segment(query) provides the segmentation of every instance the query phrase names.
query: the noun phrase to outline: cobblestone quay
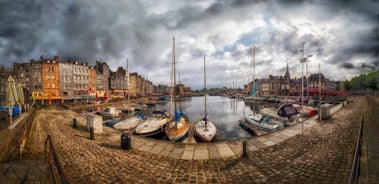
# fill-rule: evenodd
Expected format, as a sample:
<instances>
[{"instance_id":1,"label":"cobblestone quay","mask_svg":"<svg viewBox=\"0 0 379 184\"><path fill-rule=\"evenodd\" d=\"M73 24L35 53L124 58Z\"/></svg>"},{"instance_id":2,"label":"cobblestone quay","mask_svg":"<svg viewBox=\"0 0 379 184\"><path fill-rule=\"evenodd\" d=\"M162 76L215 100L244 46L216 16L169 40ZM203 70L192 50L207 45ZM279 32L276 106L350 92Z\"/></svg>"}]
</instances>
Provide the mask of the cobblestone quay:
<instances>
[{"instance_id":1,"label":"cobblestone quay","mask_svg":"<svg viewBox=\"0 0 379 184\"><path fill-rule=\"evenodd\" d=\"M349 103L332 115L331 119L315 125L305 130L303 135L296 135L283 142L253 151L249 150L247 159L233 157L201 160L190 160L176 159L134 149L128 150L121 150L119 133L114 135L109 133L96 134L95 140L90 140L88 131L81 125L76 129L72 128L73 118L77 118L79 122L84 120L77 114L68 110L41 110L37 112L27 147L35 154L43 154L43 142L48 134L52 136L52 140L56 149L66 175L72 183L347 183L351 167L361 113L368 107L365 98L355 98L353 103Z\"/></svg>"},{"instance_id":2,"label":"cobblestone quay","mask_svg":"<svg viewBox=\"0 0 379 184\"><path fill-rule=\"evenodd\" d=\"M365 151L367 152L362 154L367 154L367 168L361 168L363 169L367 169L367 175L369 183L379 183L379 97L367 97L367 101L369 102L368 111L366 114L365 119L363 126L363 144L366 144L366 148ZM367 179L361 181L367 181Z\"/></svg>"}]
</instances>

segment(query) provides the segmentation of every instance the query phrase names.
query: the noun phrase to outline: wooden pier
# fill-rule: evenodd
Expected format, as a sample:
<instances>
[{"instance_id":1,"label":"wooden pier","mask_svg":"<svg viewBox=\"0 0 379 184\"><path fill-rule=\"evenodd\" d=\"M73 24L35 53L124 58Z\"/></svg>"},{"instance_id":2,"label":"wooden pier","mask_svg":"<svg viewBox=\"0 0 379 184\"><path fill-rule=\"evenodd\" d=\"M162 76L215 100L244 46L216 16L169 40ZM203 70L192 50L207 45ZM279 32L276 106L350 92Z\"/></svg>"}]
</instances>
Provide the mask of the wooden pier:
<instances>
[{"instance_id":1,"label":"wooden pier","mask_svg":"<svg viewBox=\"0 0 379 184\"><path fill-rule=\"evenodd\" d=\"M239 120L239 124L242 128L246 130L254 136L259 136L269 133L267 132L266 132L262 130L261 130L254 126L244 120Z\"/></svg>"},{"instance_id":2,"label":"wooden pier","mask_svg":"<svg viewBox=\"0 0 379 184\"><path fill-rule=\"evenodd\" d=\"M194 144L192 143L197 143L195 139L194 138L195 128L195 124L190 124L190 128L189 133L186 139L183 140L182 143L190 143Z\"/></svg>"}]
</instances>

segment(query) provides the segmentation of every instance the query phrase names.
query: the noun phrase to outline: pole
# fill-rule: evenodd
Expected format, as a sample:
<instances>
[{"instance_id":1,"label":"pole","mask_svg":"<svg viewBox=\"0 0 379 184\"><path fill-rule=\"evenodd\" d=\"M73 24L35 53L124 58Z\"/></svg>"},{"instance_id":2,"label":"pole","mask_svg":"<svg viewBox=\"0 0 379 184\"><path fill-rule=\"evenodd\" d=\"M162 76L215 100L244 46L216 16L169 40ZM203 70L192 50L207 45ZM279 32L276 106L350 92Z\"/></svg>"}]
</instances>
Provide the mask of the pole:
<instances>
[{"instance_id":1,"label":"pole","mask_svg":"<svg viewBox=\"0 0 379 184\"><path fill-rule=\"evenodd\" d=\"M307 63L309 62L306 62L305 70L306 74L305 73L306 79L306 85L307 93L306 96L308 100L309 92L309 87L308 83L309 85L308 80L308 70Z\"/></svg>"},{"instance_id":2,"label":"pole","mask_svg":"<svg viewBox=\"0 0 379 184\"><path fill-rule=\"evenodd\" d=\"M205 57L207 56L204 56L204 97L205 103L204 101L205 105L204 107L205 117L207 115L207 111L206 106L207 105L206 102L206 70Z\"/></svg>"},{"instance_id":3,"label":"pole","mask_svg":"<svg viewBox=\"0 0 379 184\"><path fill-rule=\"evenodd\" d=\"M205 60L206 56L204 56L204 109L205 115L204 119L205 123L205 129L208 130L207 127L207 120L208 122L207 117L207 106L206 101L207 103L206 96L206 65Z\"/></svg>"},{"instance_id":4,"label":"pole","mask_svg":"<svg viewBox=\"0 0 379 184\"><path fill-rule=\"evenodd\" d=\"M300 61L302 65L302 80L301 87L302 91L301 102L301 108L300 108L302 123L302 136L303 134L303 128L304 130L303 125L303 104L304 88L304 83L303 85L304 81L304 59L305 61L304 56L304 46L305 42L303 42L302 45L302 51L301 49L302 54L301 61Z\"/></svg>"},{"instance_id":5,"label":"pole","mask_svg":"<svg viewBox=\"0 0 379 184\"><path fill-rule=\"evenodd\" d=\"M128 88L127 86L128 92L128 113L129 115L131 111L130 102L130 93L131 95L130 90L130 75L129 66L128 57L127 60L127 71L128 77L127 82Z\"/></svg>"},{"instance_id":6,"label":"pole","mask_svg":"<svg viewBox=\"0 0 379 184\"><path fill-rule=\"evenodd\" d=\"M321 112L322 112L321 109L321 103L322 105L321 100L322 100L321 95L321 89L322 91L321 86L321 75L320 62L319 64L319 88L318 86L319 90L319 121L320 123L322 119L321 116L322 115Z\"/></svg>"},{"instance_id":7,"label":"pole","mask_svg":"<svg viewBox=\"0 0 379 184\"><path fill-rule=\"evenodd\" d=\"M253 80L252 78L253 82L253 89L254 91L255 81L255 58L256 52L256 48L254 45L253 54L254 54L253 61Z\"/></svg>"},{"instance_id":8,"label":"pole","mask_svg":"<svg viewBox=\"0 0 379 184\"><path fill-rule=\"evenodd\" d=\"M173 76L174 74L173 79L173 84L175 92L174 93L175 96L174 101L174 115L175 113L177 108L176 105L176 94L177 96L176 91L176 68L175 53L175 37L173 37Z\"/></svg>"},{"instance_id":9,"label":"pole","mask_svg":"<svg viewBox=\"0 0 379 184\"><path fill-rule=\"evenodd\" d=\"M8 103L9 105L8 106L9 110L10 124L12 124L12 120L13 110L10 103Z\"/></svg>"}]
</instances>

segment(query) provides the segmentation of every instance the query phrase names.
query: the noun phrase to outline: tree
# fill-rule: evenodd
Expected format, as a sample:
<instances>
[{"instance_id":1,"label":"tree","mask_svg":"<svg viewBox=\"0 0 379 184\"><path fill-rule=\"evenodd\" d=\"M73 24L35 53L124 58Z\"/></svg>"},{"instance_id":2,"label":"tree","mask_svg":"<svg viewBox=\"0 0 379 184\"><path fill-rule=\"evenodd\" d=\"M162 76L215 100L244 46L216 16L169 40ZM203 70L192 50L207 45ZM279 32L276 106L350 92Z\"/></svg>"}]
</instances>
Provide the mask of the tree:
<instances>
[{"instance_id":1,"label":"tree","mask_svg":"<svg viewBox=\"0 0 379 184\"><path fill-rule=\"evenodd\" d=\"M347 90L351 90L351 85L349 81L347 80L345 81L343 81L344 89Z\"/></svg>"}]
</instances>

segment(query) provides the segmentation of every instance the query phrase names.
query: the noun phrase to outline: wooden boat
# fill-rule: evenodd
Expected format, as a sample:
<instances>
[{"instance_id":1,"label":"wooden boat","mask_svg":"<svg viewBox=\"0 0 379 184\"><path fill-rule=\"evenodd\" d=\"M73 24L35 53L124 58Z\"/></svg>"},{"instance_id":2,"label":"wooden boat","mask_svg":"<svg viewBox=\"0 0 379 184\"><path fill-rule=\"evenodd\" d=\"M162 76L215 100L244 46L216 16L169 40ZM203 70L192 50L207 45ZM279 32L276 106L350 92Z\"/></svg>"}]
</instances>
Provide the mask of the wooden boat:
<instances>
[{"instance_id":1,"label":"wooden boat","mask_svg":"<svg viewBox=\"0 0 379 184\"><path fill-rule=\"evenodd\" d=\"M177 141L184 137L189 131L189 127L190 127L188 118L181 112L178 112L177 109L176 105L176 101L175 99L174 106L174 110L175 114L173 120L173 121L168 122L165 128L165 132L167 137L170 141ZM173 84L171 90L171 105L172 103L174 86L176 86L176 69L175 64L176 66L175 55L175 38L173 38L173 52L172 56L173 74ZM171 106L170 104L170 108L171 110Z\"/></svg>"},{"instance_id":2,"label":"wooden boat","mask_svg":"<svg viewBox=\"0 0 379 184\"><path fill-rule=\"evenodd\" d=\"M138 124L135 129L134 134L144 136L152 136L162 132L164 129L164 127L169 120L169 119L165 112L161 111L154 111L152 114L152 116L146 118L146 120Z\"/></svg>"},{"instance_id":3,"label":"wooden boat","mask_svg":"<svg viewBox=\"0 0 379 184\"><path fill-rule=\"evenodd\" d=\"M164 104L167 103L167 99L166 96L161 96L160 98L159 96L159 100L158 98L156 102L160 104Z\"/></svg>"},{"instance_id":4,"label":"wooden boat","mask_svg":"<svg viewBox=\"0 0 379 184\"><path fill-rule=\"evenodd\" d=\"M201 141L206 142L211 142L215 141L217 134L217 129L213 123L208 120L208 116L209 117L207 113L206 100L207 91L206 88L206 74L205 59L205 55L204 58L204 103L205 101L204 105L205 117L200 121L196 124L195 129L196 137L198 137Z\"/></svg>"},{"instance_id":5,"label":"wooden boat","mask_svg":"<svg viewBox=\"0 0 379 184\"><path fill-rule=\"evenodd\" d=\"M120 117L122 112L115 107L107 107L103 110L98 112L98 114L104 117L105 118L113 118Z\"/></svg>"},{"instance_id":6,"label":"wooden boat","mask_svg":"<svg viewBox=\"0 0 379 184\"><path fill-rule=\"evenodd\" d=\"M153 106L157 103L156 102L155 100L151 98L149 98L145 99L147 98L143 99L143 102L149 107Z\"/></svg>"},{"instance_id":7,"label":"wooden boat","mask_svg":"<svg viewBox=\"0 0 379 184\"><path fill-rule=\"evenodd\" d=\"M130 107L137 111L140 111L147 108L148 106L143 102L136 102L138 103L134 103L130 104Z\"/></svg>"},{"instance_id":8,"label":"wooden boat","mask_svg":"<svg viewBox=\"0 0 379 184\"><path fill-rule=\"evenodd\" d=\"M188 134L189 130L190 127L188 118L183 115L174 115L176 116L174 121L172 121L168 122L165 128L165 132L167 137L170 141L177 141L181 139L186 135ZM177 113L180 114L182 113Z\"/></svg>"}]
</instances>

